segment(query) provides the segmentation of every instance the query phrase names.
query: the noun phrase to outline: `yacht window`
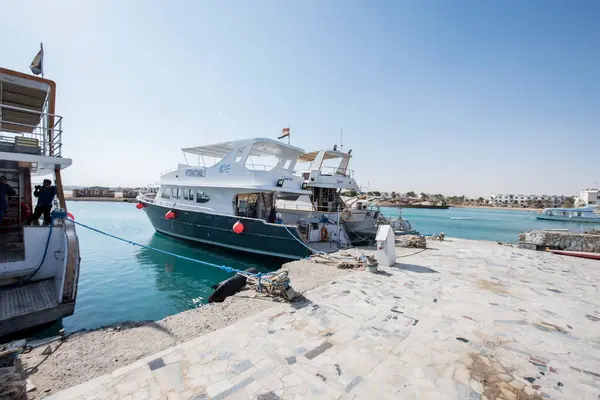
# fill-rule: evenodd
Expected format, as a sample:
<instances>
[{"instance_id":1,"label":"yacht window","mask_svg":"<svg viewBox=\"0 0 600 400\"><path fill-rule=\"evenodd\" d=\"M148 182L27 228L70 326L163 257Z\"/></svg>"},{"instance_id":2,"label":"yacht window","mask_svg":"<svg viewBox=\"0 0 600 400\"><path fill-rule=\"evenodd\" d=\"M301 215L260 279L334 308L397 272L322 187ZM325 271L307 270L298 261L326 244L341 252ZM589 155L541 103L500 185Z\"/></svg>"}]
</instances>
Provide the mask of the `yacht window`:
<instances>
[{"instance_id":1,"label":"yacht window","mask_svg":"<svg viewBox=\"0 0 600 400\"><path fill-rule=\"evenodd\" d=\"M235 162L239 162L241 160L244 149L242 148L241 148L237 150L236 159L235 157Z\"/></svg>"},{"instance_id":2,"label":"yacht window","mask_svg":"<svg viewBox=\"0 0 600 400\"><path fill-rule=\"evenodd\" d=\"M186 188L184 188L183 191L183 199L186 200L190 200L190 190Z\"/></svg>"},{"instance_id":3,"label":"yacht window","mask_svg":"<svg viewBox=\"0 0 600 400\"><path fill-rule=\"evenodd\" d=\"M171 198L176 199L177 197L177 189L175 188L171 188Z\"/></svg>"},{"instance_id":4,"label":"yacht window","mask_svg":"<svg viewBox=\"0 0 600 400\"><path fill-rule=\"evenodd\" d=\"M161 194L161 198L166 199L170 199L170 193L171 189L169 188L164 188Z\"/></svg>"},{"instance_id":5,"label":"yacht window","mask_svg":"<svg viewBox=\"0 0 600 400\"><path fill-rule=\"evenodd\" d=\"M199 203L205 203L209 201L210 199L208 195L203 192L199 190L197 190L196 193L196 202ZM193 197L193 193L190 195ZM192 201L194 199L192 198L191 198Z\"/></svg>"}]
</instances>

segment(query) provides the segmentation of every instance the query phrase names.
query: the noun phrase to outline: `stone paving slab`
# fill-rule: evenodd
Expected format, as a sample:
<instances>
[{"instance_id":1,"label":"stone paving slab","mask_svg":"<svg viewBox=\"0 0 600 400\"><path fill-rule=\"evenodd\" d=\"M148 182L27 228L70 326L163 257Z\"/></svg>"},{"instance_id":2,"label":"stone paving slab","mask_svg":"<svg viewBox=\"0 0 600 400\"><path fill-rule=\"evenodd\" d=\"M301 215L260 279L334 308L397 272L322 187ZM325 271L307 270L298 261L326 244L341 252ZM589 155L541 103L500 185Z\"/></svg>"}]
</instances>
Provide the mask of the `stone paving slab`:
<instances>
[{"instance_id":1,"label":"stone paving slab","mask_svg":"<svg viewBox=\"0 0 600 400\"><path fill-rule=\"evenodd\" d=\"M430 242L432 249L418 253L413 250L399 249L399 263L376 274L358 272L307 293L305 301L277 306L227 327L153 355L114 372L56 394L51 399L338 399L507 399L600 399L600 299L599 294L600 262L522 250L493 243L452 239L442 243Z\"/></svg>"}]
</instances>

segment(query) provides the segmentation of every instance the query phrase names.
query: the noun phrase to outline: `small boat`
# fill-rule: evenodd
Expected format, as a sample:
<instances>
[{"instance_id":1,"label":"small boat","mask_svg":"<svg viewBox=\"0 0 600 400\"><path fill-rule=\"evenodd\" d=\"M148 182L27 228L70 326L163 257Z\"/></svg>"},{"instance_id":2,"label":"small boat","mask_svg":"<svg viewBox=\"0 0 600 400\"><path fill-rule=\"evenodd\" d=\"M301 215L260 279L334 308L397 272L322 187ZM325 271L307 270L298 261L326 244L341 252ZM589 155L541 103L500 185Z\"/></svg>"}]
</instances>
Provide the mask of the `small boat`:
<instances>
[{"instance_id":1,"label":"small boat","mask_svg":"<svg viewBox=\"0 0 600 400\"><path fill-rule=\"evenodd\" d=\"M577 251L557 250L547 249L547 251L556 254L570 256L584 258L592 259L596 259L600 260L600 253L585 252Z\"/></svg>"},{"instance_id":2,"label":"small boat","mask_svg":"<svg viewBox=\"0 0 600 400\"><path fill-rule=\"evenodd\" d=\"M598 214L598 205L575 208L547 208L537 215L536 218L542 220L550 220L568 222L593 223L600 223L600 214Z\"/></svg>"}]
</instances>

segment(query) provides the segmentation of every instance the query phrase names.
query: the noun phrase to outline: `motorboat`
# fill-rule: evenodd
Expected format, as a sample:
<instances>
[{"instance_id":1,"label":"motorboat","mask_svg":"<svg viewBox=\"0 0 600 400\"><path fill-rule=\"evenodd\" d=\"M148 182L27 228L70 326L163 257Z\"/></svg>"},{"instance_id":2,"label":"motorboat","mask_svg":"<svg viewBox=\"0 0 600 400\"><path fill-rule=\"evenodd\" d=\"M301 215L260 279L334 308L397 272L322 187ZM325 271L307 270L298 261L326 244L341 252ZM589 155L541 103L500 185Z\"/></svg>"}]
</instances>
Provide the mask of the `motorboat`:
<instances>
[{"instance_id":1,"label":"motorboat","mask_svg":"<svg viewBox=\"0 0 600 400\"><path fill-rule=\"evenodd\" d=\"M264 138L254 138L195 147L183 148L186 163L164 172L160 177L159 188L156 193L141 193L137 198L139 208L144 210L156 231L169 236L198 243L226 248L232 250L291 259L299 259L308 255L309 251L304 239L306 235L297 224L288 224L277 215L276 205L277 199L297 200L299 196L312 194L304 184L303 179L293 173L297 160L304 150L275 140ZM188 156L199 158L196 164L188 163Z\"/></svg>"},{"instance_id":2,"label":"motorboat","mask_svg":"<svg viewBox=\"0 0 600 400\"><path fill-rule=\"evenodd\" d=\"M599 209L597 205L592 205L588 206L575 208L547 208L535 216L537 219L546 220L550 220L568 222L593 223L600 223L600 214L598 213Z\"/></svg>"},{"instance_id":3,"label":"motorboat","mask_svg":"<svg viewBox=\"0 0 600 400\"><path fill-rule=\"evenodd\" d=\"M0 174L6 178L2 193L8 196L7 208L0 222L0 336L47 324L73 314L76 300L80 261L79 246L74 223L67 218L67 207L63 190L61 171L72 164L72 160L62 155L63 118L56 114L56 83L50 80L6 69L0 68ZM41 225L35 221L29 226L28 216L33 210L32 181L36 176L54 176L58 202L55 206L50 224Z\"/></svg>"}]
</instances>

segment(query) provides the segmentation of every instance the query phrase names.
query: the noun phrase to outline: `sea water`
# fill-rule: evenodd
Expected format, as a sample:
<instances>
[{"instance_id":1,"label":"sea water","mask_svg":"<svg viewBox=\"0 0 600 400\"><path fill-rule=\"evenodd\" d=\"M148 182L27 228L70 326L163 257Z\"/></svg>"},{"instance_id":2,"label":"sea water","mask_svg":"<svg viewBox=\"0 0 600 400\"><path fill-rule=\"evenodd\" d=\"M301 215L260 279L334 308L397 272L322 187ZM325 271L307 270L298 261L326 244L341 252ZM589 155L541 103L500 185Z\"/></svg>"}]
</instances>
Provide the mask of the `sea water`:
<instances>
[{"instance_id":1,"label":"sea water","mask_svg":"<svg viewBox=\"0 0 600 400\"><path fill-rule=\"evenodd\" d=\"M596 224L540 220L536 219L537 212L505 209L473 208L427 209L406 208L401 210L401 215L411 223L412 227L420 233L426 235L436 235L443 232L445 236L477 240L486 240L516 243L518 239L518 234L529 230L540 229L567 229L572 231L581 232L600 226ZM381 211L385 216L394 217L398 215L399 209L382 206Z\"/></svg>"},{"instance_id":2,"label":"sea water","mask_svg":"<svg viewBox=\"0 0 600 400\"><path fill-rule=\"evenodd\" d=\"M68 332L99 327L124 321L156 320L206 304L212 291L211 286L231 276L221 270L189 261L178 259L118 241L78 226L77 231L80 244L81 262L77 301L74 315L69 317L47 330L45 334L52 334L62 327ZM255 267L262 271L272 271L280 267L284 261L266 257L259 257L207 247L174 239L155 233L144 212L130 203L98 202L68 202L68 208L77 221L142 244L147 245L192 258L241 269ZM533 212L502 210L452 208L448 210L404 209L401 214L421 233L436 234L443 232L448 236L463 238L515 242L519 233L530 229L551 228L566 228L574 230L590 229L589 225L536 220ZM384 214L393 216L398 214L397 209L381 208Z\"/></svg>"},{"instance_id":3,"label":"sea water","mask_svg":"<svg viewBox=\"0 0 600 400\"><path fill-rule=\"evenodd\" d=\"M62 326L68 332L84 329L91 329L123 321L156 320L206 304L213 290L211 286L233 275L215 268L134 246L77 226L81 256L80 273L75 314L62 320ZM135 204L108 202L68 202L67 207L77 221L135 242L150 246L188 257L243 270L253 266L262 272L277 270L284 262L279 259L254 256L201 246L188 242L173 239L156 233L143 211L136 209Z\"/></svg>"}]
</instances>

